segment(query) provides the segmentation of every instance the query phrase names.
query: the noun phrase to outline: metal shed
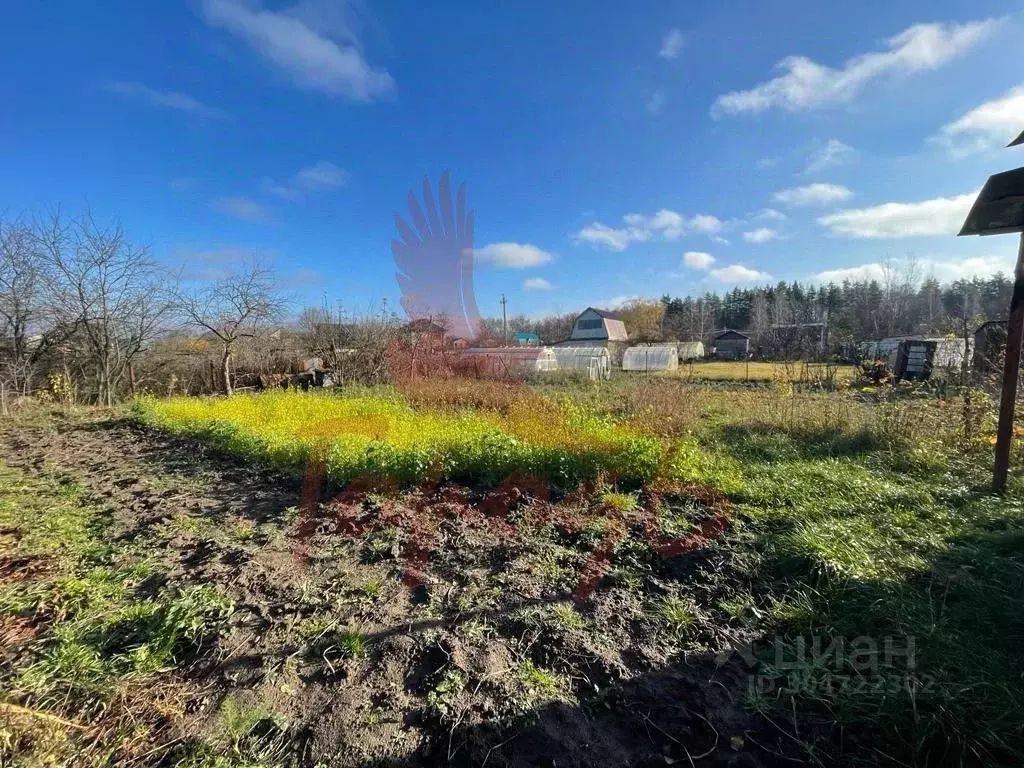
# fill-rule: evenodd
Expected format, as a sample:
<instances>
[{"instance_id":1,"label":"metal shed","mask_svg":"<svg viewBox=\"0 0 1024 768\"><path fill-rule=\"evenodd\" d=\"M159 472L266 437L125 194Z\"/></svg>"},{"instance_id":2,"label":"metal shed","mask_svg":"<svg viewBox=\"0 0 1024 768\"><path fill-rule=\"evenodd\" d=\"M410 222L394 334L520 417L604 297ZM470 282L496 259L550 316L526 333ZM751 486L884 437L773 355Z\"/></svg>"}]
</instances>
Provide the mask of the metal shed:
<instances>
[{"instance_id":1,"label":"metal shed","mask_svg":"<svg viewBox=\"0 0 1024 768\"><path fill-rule=\"evenodd\" d=\"M559 371L573 371L585 376L591 380L606 380L610 379L611 363L611 358L607 349L599 346L582 346L578 347L556 347L552 348L557 361Z\"/></svg>"},{"instance_id":2,"label":"metal shed","mask_svg":"<svg viewBox=\"0 0 1024 768\"><path fill-rule=\"evenodd\" d=\"M661 371L674 370L678 368L678 354L674 345L656 345L654 346L636 346L628 348L623 355L622 368L626 371Z\"/></svg>"}]
</instances>

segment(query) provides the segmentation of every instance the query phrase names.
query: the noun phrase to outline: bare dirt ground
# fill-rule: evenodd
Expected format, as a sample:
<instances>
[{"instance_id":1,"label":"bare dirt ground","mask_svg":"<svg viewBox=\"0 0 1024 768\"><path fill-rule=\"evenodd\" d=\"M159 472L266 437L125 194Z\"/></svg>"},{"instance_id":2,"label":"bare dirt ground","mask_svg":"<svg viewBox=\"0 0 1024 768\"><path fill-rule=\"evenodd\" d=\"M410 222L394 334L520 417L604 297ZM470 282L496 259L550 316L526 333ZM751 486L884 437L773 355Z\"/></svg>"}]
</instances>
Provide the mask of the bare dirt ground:
<instances>
[{"instance_id":1,"label":"bare dirt ground","mask_svg":"<svg viewBox=\"0 0 1024 768\"><path fill-rule=\"evenodd\" d=\"M712 544L659 554L638 542L620 541L606 568L593 575L603 545L600 525L568 534L551 525L507 523L531 519L532 499L515 497L498 523L488 513L488 501L464 489L428 488L396 497L326 491L304 510L302 482L212 452L195 441L153 432L105 412L53 414L2 432L2 462L27 473L53 472L74 477L113 515L112 534L144 545L158 568L143 590L167 583L214 585L235 602L228 629L186 669L175 670L191 690L186 719L173 725L182 740L217 740L226 699L276 716L264 734L249 733L250 748L269 764L324 765L660 766L667 765L767 766L803 763L786 728L743 707L749 672L739 654L717 664L714 653L742 636L651 608L679 595L699 612L718 604L744 575L725 548ZM710 515L706 500L682 497L669 500L697 531ZM173 750L160 757L162 764L175 764Z\"/></svg>"}]
</instances>

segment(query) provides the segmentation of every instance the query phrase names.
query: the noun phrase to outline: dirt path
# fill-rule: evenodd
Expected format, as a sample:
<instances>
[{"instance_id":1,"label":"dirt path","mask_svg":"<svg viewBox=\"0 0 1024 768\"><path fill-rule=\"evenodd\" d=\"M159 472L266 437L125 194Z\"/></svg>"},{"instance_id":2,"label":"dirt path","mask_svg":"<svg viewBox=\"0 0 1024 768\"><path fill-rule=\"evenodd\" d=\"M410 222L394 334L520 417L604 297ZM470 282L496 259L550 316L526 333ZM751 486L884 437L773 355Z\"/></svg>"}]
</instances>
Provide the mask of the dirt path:
<instances>
[{"instance_id":1,"label":"dirt path","mask_svg":"<svg viewBox=\"0 0 1024 768\"><path fill-rule=\"evenodd\" d=\"M99 412L39 419L2 432L3 462L26 472L51 471L76 477L115 517L114 535L130 538L151 551L161 582L213 584L236 602L230 630L189 674L198 692L182 732L213 739L218 732L221 703L229 696L279 717L286 725L281 757L299 765L660 765L794 765L789 737L741 708L748 673L737 660L718 668L708 652L686 652L655 628L649 617L650 596L634 585L611 583L582 601L570 597L587 559L585 554L543 536L503 536L477 514L456 514L459 498L442 489L427 498L399 500L407 512L430 507L441 512L434 550L421 554L422 578L414 589L408 588L408 561L395 557L417 539L400 524L347 530L337 504L320 505L313 518L302 517L300 482L214 454L195 441L157 433ZM695 579L715 564L696 552L654 575L661 579ZM379 499L360 499L358 519L376 514ZM727 637L703 638L723 646Z\"/></svg>"}]
</instances>

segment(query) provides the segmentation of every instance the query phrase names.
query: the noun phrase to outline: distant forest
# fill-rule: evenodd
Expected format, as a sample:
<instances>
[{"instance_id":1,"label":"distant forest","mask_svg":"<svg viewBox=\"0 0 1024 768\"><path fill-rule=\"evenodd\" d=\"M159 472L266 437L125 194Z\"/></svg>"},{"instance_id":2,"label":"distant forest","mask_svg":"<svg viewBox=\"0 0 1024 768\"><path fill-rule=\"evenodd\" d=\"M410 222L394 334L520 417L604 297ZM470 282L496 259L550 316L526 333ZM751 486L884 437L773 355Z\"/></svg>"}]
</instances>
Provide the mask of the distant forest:
<instances>
[{"instance_id":1,"label":"distant forest","mask_svg":"<svg viewBox=\"0 0 1024 768\"><path fill-rule=\"evenodd\" d=\"M866 340L905 335L942 336L952 334L961 335L986 321L1006 318L1012 290L1012 280L1001 272L990 277L942 283L931 277L921 279L912 267L884 269L882 279L815 285L796 282L751 288L737 288L723 294L709 292L702 295L633 300L616 309L625 322L632 341L707 340L717 331L729 328L749 333L755 346L779 343L780 327L827 322L830 348L846 346ZM567 338L575 313L538 319L519 316L508 318L508 332L536 330L545 344ZM489 329L497 335L501 332L501 318L486 320ZM808 339L818 336L817 330L806 329Z\"/></svg>"}]
</instances>

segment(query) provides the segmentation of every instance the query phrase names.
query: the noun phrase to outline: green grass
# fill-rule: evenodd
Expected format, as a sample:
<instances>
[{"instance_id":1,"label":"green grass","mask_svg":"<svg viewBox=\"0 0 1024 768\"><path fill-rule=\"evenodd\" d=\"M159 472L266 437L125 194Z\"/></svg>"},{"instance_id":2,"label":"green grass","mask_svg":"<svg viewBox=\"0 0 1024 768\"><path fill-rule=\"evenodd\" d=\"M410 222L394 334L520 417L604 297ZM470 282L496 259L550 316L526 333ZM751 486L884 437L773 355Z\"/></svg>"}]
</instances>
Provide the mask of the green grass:
<instances>
[{"instance_id":1,"label":"green grass","mask_svg":"<svg viewBox=\"0 0 1024 768\"><path fill-rule=\"evenodd\" d=\"M917 765L987 765L1019 763L1024 757L1024 694L1015 681L1024 676L1024 664L1016 650L1024 633L1024 520L1019 478L1012 493L1001 499L962 483L978 474L963 466L958 474L897 471L875 454L856 458L745 462L743 488L734 495L761 562L757 577L765 658L764 675L774 680L770 695L777 701L795 697L801 711L824 714L847 729L847 750L860 762ZM838 658L783 671L771 666L777 655L792 656L799 643L816 641L826 648L838 641L846 644ZM886 643L905 650L909 641L915 648L912 666L898 653L888 659L883 651ZM852 650L858 641L867 645L868 671L858 667Z\"/></svg>"},{"instance_id":2,"label":"green grass","mask_svg":"<svg viewBox=\"0 0 1024 768\"><path fill-rule=\"evenodd\" d=\"M514 671L523 689L524 697L531 707L542 702L565 698L566 692L566 683L560 676L526 659L520 662Z\"/></svg>"},{"instance_id":3,"label":"green grass","mask_svg":"<svg viewBox=\"0 0 1024 768\"><path fill-rule=\"evenodd\" d=\"M12 532L0 547L1 552L26 564L23 574L0 582L0 625L14 631L12 662L0 666L1 705L15 707L23 716L5 723L0 741L0 763L11 760L65 763L72 755L99 763L101 754L125 760L137 751L149 749L163 717L179 708L182 683L165 673L193 657L233 610L231 603L211 586L165 587L152 597L140 596L137 588L154 569L140 552L110 540L108 513L86 501L79 486L66 478L47 475L29 477L0 466L0 528ZM49 729L41 738L40 726Z\"/></svg>"}]
</instances>

